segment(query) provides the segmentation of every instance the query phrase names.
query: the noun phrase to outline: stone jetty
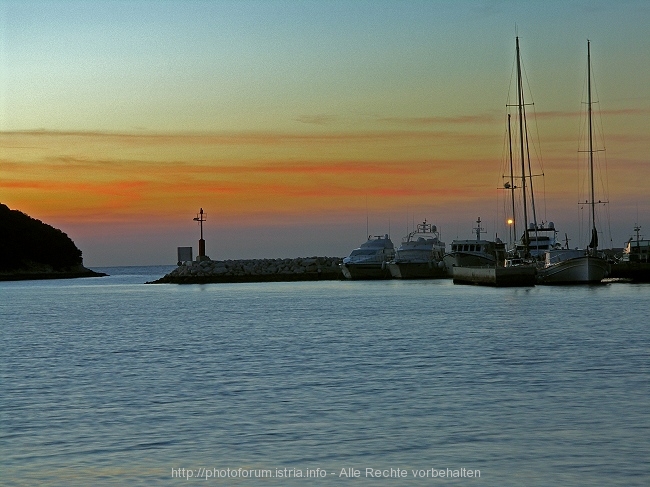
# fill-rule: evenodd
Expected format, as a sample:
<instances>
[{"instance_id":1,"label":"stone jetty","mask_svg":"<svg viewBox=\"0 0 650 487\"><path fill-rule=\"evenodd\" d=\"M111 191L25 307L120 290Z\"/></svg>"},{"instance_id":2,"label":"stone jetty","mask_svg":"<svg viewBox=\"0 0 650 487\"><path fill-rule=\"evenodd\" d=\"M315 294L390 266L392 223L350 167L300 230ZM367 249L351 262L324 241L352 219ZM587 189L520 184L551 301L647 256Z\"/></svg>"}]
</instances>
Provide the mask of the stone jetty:
<instances>
[{"instance_id":1,"label":"stone jetty","mask_svg":"<svg viewBox=\"0 0 650 487\"><path fill-rule=\"evenodd\" d=\"M182 284L264 282L335 280L344 279L340 269L341 258L335 257L311 257L307 258L230 260L218 261L213 260L193 261L180 263L178 267L163 277L147 284L160 284L165 283Z\"/></svg>"}]
</instances>

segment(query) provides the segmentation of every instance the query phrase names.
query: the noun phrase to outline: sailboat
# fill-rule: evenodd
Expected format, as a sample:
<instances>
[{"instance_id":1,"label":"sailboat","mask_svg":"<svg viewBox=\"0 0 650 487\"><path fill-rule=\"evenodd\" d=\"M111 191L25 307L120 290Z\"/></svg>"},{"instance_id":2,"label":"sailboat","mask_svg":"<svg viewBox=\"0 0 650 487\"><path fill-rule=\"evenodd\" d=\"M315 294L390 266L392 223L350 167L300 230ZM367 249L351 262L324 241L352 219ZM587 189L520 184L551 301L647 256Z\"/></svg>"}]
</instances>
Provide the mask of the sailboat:
<instances>
[{"instance_id":1,"label":"sailboat","mask_svg":"<svg viewBox=\"0 0 650 487\"><path fill-rule=\"evenodd\" d=\"M506 255L505 244L498 239L494 242L482 241L480 237L481 230L479 217L477 221L477 237L476 242L463 241L452 241L452 250L450 254L454 259L451 263L451 271L454 283L466 283L499 286L534 286L536 282L537 267L530 257L529 242L529 231L525 231L522 240L523 245L521 255ZM528 219L526 192L526 152L523 147L527 142L525 116L525 108L519 42L518 36L516 42L517 78L517 105L519 113L519 138L521 153L521 178L524 221ZM510 151L511 181L505 187L512 190L512 205L514 213L514 182L512 166L512 147ZM508 131L511 148L510 125L510 115L508 121ZM474 262L469 261L468 256L476 257ZM475 263L478 256L484 262ZM531 196L534 216L534 200ZM530 184L532 193L532 178ZM535 229L537 227L535 218Z\"/></svg>"},{"instance_id":2,"label":"sailboat","mask_svg":"<svg viewBox=\"0 0 650 487\"><path fill-rule=\"evenodd\" d=\"M539 261L544 259L544 254L547 250L560 248L561 244L557 240L557 231L553 222L538 222L533 187L533 175L530 158L528 129L525 108L527 104L524 99L524 93L520 55L519 41L517 37L517 105L511 105L517 107L519 124L519 149L521 165L521 185L524 229L520 240L509 251L506 265L516 263L517 265L535 263L536 266ZM511 192L512 217L509 221L513 228L513 234L517 236L515 201L515 180L513 170L513 154L510 119L510 114L508 114L508 128L510 175L510 179L503 187ZM528 192L530 196L530 207L532 215L532 221L528 220Z\"/></svg>"},{"instance_id":3,"label":"sailboat","mask_svg":"<svg viewBox=\"0 0 650 487\"><path fill-rule=\"evenodd\" d=\"M546 252L544 266L538 273L538 279L541 284L579 284L598 283L607 276L610 270L610 266L606 259L598 254L598 234L595 222L594 161L592 110L591 75L590 41L588 41L587 69L588 101L588 119L589 137L588 142L590 186L590 200L591 239L587 249L572 249L550 250Z\"/></svg>"}]
</instances>

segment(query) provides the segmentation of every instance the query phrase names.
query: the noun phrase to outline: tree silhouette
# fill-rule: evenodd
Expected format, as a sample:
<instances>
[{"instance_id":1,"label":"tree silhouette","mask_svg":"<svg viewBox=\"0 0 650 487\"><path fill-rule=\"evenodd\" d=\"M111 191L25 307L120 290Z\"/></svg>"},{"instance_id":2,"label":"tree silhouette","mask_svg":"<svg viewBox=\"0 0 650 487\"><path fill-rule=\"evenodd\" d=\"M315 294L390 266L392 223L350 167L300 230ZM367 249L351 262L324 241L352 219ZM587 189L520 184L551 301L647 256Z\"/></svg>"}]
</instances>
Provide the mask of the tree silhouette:
<instances>
[{"instance_id":1,"label":"tree silhouette","mask_svg":"<svg viewBox=\"0 0 650 487\"><path fill-rule=\"evenodd\" d=\"M17 210L11 210L5 205L0 203L0 271L12 271L29 268L35 265L48 265L57 271L77 266L82 264L82 252L64 232L29 216Z\"/></svg>"}]
</instances>

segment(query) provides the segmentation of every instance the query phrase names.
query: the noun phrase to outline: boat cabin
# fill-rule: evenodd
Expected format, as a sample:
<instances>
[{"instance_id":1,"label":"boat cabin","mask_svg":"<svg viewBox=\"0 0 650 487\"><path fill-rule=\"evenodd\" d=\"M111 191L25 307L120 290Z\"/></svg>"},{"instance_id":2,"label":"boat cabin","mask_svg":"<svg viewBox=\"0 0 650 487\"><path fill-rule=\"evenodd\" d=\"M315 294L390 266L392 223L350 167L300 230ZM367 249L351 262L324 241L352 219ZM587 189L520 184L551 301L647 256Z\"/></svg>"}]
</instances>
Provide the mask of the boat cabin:
<instances>
[{"instance_id":1,"label":"boat cabin","mask_svg":"<svg viewBox=\"0 0 650 487\"><path fill-rule=\"evenodd\" d=\"M454 240L451 245L451 250L450 254L455 257L454 265L459 266L475 266L490 265L494 266L496 264L502 266L504 265L506 254L505 244L499 240L495 241L479 240Z\"/></svg>"},{"instance_id":2,"label":"boat cabin","mask_svg":"<svg viewBox=\"0 0 650 487\"><path fill-rule=\"evenodd\" d=\"M526 232L528 239L528 251L532 257L539 258L543 258L548 250L556 250L561 248L561 244L557 240L557 231L554 226L554 222L549 222L546 226L543 222L535 227L535 223L530 223ZM526 248L523 243L519 243L516 247L517 254L521 255L525 254ZM521 241L524 241L523 235Z\"/></svg>"},{"instance_id":3,"label":"boat cabin","mask_svg":"<svg viewBox=\"0 0 650 487\"><path fill-rule=\"evenodd\" d=\"M629 240L623 251L623 255L622 260L629 262L642 262L646 263L650 262L650 240L641 239L637 240Z\"/></svg>"}]
</instances>

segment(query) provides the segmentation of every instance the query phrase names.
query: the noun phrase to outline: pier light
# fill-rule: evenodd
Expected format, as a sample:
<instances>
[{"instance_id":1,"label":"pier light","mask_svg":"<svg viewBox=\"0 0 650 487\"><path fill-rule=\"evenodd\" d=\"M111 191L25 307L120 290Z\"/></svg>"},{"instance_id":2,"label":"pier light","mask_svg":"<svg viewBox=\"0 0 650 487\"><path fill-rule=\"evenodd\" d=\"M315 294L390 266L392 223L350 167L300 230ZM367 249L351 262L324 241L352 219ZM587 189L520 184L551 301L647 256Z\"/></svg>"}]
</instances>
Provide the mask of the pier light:
<instances>
[{"instance_id":1,"label":"pier light","mask_svg":"<svg viewBox=\"0 0 650 487\"><path fill-rule=\"evenodd\" d=\"M513 228L514 220L513 218L509 218L508 217L507 222L509 233L509 244L512 245L513 243Z\"/></svg>"}]
</instances>

